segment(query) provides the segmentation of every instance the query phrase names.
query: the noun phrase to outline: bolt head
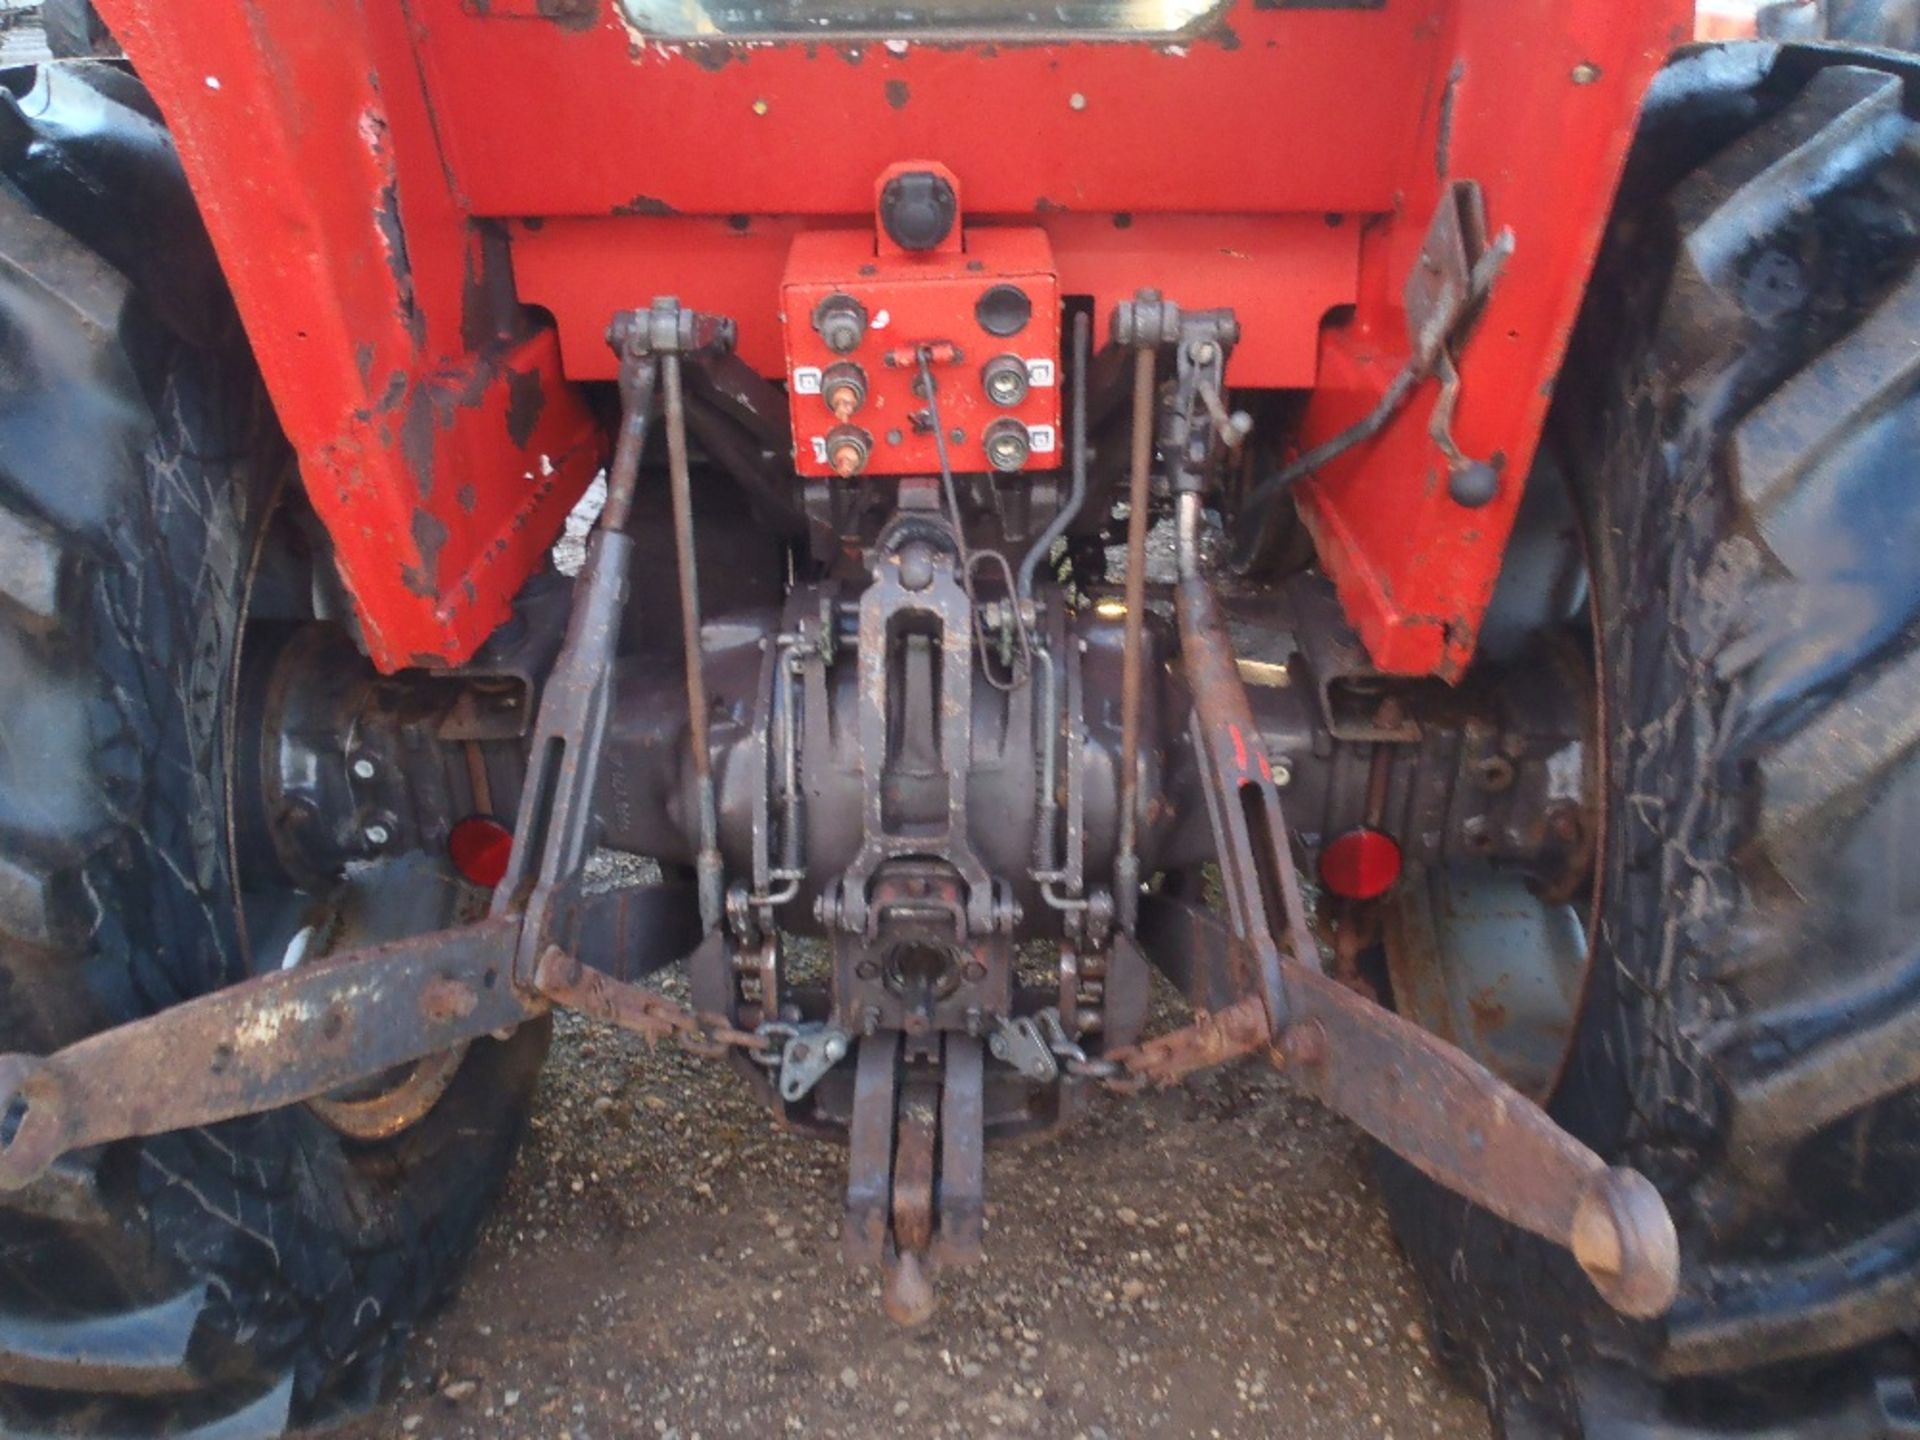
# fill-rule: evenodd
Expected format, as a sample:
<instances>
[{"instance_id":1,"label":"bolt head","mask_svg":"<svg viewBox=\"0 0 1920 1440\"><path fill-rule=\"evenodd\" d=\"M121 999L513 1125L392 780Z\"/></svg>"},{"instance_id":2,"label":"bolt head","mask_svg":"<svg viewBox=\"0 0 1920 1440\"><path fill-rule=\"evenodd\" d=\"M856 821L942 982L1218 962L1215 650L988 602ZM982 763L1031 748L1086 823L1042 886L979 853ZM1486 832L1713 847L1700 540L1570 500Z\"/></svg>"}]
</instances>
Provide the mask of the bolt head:
<instances>
[{"instance_id":1,"label":"bolt head","mask_svg":"<svg viewBox=\"0 0 1920 1440\"><path fill-rule=\"evenodd\" d=\"M363 835L368 844L377 848L386 846L393 839L389 828L384 824L376 822L364 826Z\"/></svg>"},{"instance_id":2,"label":"bolt head","mask_svg":"<svg viewBox=\"0 0 1920 1440\"><path fill-rule=\"evenodd\" d=\"M373 761L364 757L353 761L351 768L351 772L354 778L365 781L373 779L376 773L376 767Z\"/></svg>"}]
</instances>

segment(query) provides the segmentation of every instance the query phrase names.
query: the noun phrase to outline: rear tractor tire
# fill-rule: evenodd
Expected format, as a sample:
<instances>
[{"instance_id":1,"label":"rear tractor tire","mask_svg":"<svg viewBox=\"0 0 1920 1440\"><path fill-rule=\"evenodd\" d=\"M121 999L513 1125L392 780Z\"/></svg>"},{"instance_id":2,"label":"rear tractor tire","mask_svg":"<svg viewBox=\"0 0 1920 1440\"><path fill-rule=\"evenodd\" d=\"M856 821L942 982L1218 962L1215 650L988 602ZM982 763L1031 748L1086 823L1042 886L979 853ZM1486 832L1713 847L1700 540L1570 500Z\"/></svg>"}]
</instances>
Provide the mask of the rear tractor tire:
<instances>
[{"instance_id":1,"label":"rear tractor tire","mask_svg":"<svg viewBox=\"0 0 1920 1440\"><path fill-rule=\"evenodd\" d=\"M271 589L280 620L304 620L315 561L281 521L297 498L292 464L209 252L158 118L131 76L112 66L68 63L42 69L32 95L0 98L0 534L0 1051L42 1052L237 980L291 952L241 892L229 843L234 679L252 598ZM450 1286L498 1187L521 1130L546 1037L540 1026L474 1044L433 1109L390 1140L354 1140L308 1106L74 1154L26 1190L0 1195L0 1434L266 1437L373 1402L410 1327Z\"/></svg>"},{"instance_id":2,"label":"rear tractor tire","mask_svg":"<svg viewBox=\"0 0 1920 1440\"><path fill-rule=\"evenodd\" d=\"M1759 12L1759 31L1762 37L1793 41L1826 40L1852 45L1873 46L1910 51L1920 49L1920 0L1776 0Z\"/></svg>"},{"instance_id":3,"label":"rear tractor tire","mask_svg":"<svg viewBox=\"0 0 1920 1440\"><path fill-rule=\"evenodd\" d=\"M1489 1403L1500 1436L1867 1440L1920 1435L1920 609L1920 105L1897 57L1755 46L1693 51L1658 82L1550 425L1551 468L1566 476L1589 537L1606 783L1596 907L1567 1052L1538 1092L1556 1119L1606 1157L1643 1169L1665 1192L1683 1240L1682 1295L1663 1322L1632 1325L1604 1311L1567 1258L1384 1160L1389 1203L1452 1354Z\"/></svg>"}]
</instances>

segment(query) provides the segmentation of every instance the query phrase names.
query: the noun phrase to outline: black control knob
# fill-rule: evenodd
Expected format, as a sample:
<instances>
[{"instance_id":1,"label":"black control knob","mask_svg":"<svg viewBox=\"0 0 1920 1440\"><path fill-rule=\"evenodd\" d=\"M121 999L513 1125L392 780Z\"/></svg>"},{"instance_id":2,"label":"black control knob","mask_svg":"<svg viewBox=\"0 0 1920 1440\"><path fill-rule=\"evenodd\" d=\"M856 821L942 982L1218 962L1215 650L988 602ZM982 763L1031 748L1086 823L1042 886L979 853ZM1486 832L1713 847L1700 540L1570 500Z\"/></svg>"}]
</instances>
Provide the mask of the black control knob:
<instances>
[{"instance_id":1,"label":"black control knob","mask_svg":"<svg viewBox=\"0 0 1920 1440\"><path fill-rule=\"evenodd\" d=\"M906 251L923 251L934 249L950 235L957 217L958 203L954 187L943 177L931 171L912 171L893 176L882 188L879 204L880 221L888 237Z\"/></svg>"},{"instance_id":2,"label":"black control knob","mask_svg":"<svg viewBox=\"0 0 1920 1440\"><path fill-rule=\"evenodd\" d=\"M1452 468L1449 475L1449 492L1452 499L1463 507L1473 509L1482 508L1497 498L1500 488L1500 473L1494 466L1485 462L1469 461Z\"/></svg>"}]
</instances>

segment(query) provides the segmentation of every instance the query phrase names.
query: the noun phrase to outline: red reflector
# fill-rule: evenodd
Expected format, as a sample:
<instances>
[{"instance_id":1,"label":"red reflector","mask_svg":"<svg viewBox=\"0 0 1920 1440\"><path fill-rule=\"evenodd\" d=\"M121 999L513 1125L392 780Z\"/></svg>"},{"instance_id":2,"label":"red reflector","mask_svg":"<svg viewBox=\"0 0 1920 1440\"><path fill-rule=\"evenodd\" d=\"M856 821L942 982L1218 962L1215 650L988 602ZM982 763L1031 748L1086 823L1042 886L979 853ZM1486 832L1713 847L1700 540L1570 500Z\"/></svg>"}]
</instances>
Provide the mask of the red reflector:
<instances>
[{"instance_id":1,"label":"red reflector","mask_svg":"<svg viewBox=\"0 0 1920 1440\"><path fill-rule=\"evenodd\" d=\"M1402 854L1397 842L1383 832L1368 828L1358 828L1339 836L1324 848L1320 858L1319 871L1322 882L1332 893L1347 899L1364 900L1376 898L1390 889L1399 877L1402 867Z\"/></svg>"},{"instance_id":2,"label":"red reflector","mask_svg":"<svg viewBox=\"0 0 1920 1440\"><path fill-rule=\"evenodd\" d=\"M512 847L512 833L497 820L485 815L473 815L456 822L448 838L448 854L455 868L463 878L476 885L491 889L497 886L505 875Z\"/></svg>"}]
</instances>

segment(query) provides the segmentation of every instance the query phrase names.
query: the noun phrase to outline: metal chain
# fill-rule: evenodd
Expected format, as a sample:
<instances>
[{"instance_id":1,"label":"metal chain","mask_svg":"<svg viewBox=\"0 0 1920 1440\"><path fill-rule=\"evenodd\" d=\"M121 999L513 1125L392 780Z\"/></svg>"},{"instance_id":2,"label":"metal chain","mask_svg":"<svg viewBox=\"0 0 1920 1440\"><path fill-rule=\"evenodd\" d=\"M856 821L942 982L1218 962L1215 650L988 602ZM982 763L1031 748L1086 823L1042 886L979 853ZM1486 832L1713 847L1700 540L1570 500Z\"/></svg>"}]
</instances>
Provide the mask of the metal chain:
<instances>
[{"instance_id":1,"label":"metal chain","mask_svg":"<svg viewBox=\"0 0 1920 1440\"><path fill-rule=\"evenodd\" d=\"M1125 1096L1136 1094L1143 1087L1144 1079L1133 1074L1118 1059L1093 1059L1067 1033L1057 1007L1046 1007L1034 1016L1045 1033L1052 1051L1060 1060L1062 1070L1069 1076L1095 1081L1113 1093Z\"/></svg>"}]
</instances>

